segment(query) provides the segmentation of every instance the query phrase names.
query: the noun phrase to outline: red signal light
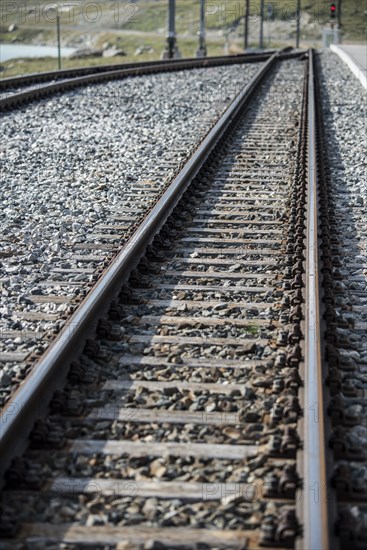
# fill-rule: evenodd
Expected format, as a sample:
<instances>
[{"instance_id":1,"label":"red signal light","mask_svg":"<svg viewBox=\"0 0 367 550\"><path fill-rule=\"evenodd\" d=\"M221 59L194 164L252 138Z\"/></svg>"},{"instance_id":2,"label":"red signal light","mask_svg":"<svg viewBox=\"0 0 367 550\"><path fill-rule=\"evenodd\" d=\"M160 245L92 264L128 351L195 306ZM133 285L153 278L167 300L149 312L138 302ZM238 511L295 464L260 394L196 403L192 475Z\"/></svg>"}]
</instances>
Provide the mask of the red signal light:
<instances>
[{"instance_id":1,"label":"red signal light","mask_svg":"<svg viewBox=\"0 0 367 550\"><path fill-rule=\"evenodd\" d=\"M330 14L332 18L334 18L336 11L336 7L335 3L332 3L330 6Z\"/></svg>"}]
</instances>

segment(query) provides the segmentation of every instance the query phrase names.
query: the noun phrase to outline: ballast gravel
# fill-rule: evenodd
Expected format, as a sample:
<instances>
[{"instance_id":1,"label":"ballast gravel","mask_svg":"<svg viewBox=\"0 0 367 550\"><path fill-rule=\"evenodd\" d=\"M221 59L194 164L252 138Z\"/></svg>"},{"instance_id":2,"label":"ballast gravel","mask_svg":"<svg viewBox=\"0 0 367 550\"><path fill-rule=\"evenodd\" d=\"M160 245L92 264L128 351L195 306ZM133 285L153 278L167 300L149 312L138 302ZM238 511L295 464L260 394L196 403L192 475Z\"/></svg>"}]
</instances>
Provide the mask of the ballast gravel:
<instances>
[{"instance_id":1,"label":"ballast gravel","mask_svg":"<svg viewBox=\"0 0 367 550\"><path fill-rule=\"evenodd\" d=\"M367 405L365 394L367 386L367 186L366 130L367 110L367 92L336 55L328 51L321 57L322 77L322 96L326 129L327 150L330 169L331 196L334 206L334 220L331 228L333 239L333 255L340 265L333 270L334 277L336 322L340 363L341 394L345 413L352 423L348 426L334 426L331 437L332 441L341 438L350 457L359 455L362 461L366 456L367 438L365 409ZM353 536L363 539L366 528L366 509L361 503L339 507L338 529L353 530ZM365 489L355 483L355 471L351 462L343 462L336 457L335 479L346 480L346 471L350 473L352 490L357 490L357 494L365 494ZM361 480L365 474L360 468L358 474ZM345 538L343 547L348 544Z\"/></svg>"},{"instance_id":2,"label":"ballast gravel","mask_svg":"<svg viewBox=\"0 0 367 550\"><path fill-rule=\"evenodd\" d=\"M353 343L351 351L348 345L340 347L342 368L351 367L351 361L360 368L367 367L367 332L363 329L367 320L367 209L367 161L365 152L367 144L366 126L367 108L367 92L336 55L328 51L321 56L324 117L330 169L336 220L333 228L336 244L343 253L339 255L340 267L333 270L336 283L336 306L338 333L341 341Z\"/></svg>"}]
</instances>

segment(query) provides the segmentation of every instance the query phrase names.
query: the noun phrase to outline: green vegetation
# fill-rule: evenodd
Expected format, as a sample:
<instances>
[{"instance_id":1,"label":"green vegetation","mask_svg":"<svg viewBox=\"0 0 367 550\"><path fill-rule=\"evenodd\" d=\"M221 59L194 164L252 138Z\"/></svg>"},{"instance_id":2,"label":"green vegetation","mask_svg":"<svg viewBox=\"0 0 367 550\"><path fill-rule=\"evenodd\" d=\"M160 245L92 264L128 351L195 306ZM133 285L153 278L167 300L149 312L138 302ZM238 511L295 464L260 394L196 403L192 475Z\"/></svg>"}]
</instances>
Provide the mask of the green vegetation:
<instances>
[{"instance_id":1,"label":"green vegetation","mask_svg":"<svg viewBox=\"0 0 367 550\"><path fill-rule=\"evenodd\" d=\"M42 58L25 58L5 61L2 65L6 70L0 74L2 78L16 76L22 74L29 74L57 70L57 58L46 57ZM62 69L90 66L113 64L118 64L128 62L126 57L106 58L97 57L95 58L82 59L76 60L72 60L65 58L62 59Z\"/></svg>"},{"instance_id":2,"label":"green vegetation","mask_svg":"<svg viewBox=\"0 0 367 550\"><path fill-rule=\"evenodd\" d=\"M366 2L358 0L343 0L342 21L342 27L344 35L344 39L347 41L354 41L362 43L366 42L367 7Z\"/></svg>"},{"instance_id":3,"label":"green vegetation","mask_svg":"<svg viewBox=\"0 0 367 550\"><path fill-rule=\"evenodd\" d=\"M18 28L14 32L9 32L7 28L3 27L0 27L1 42L6 43L18 43L31 44L36 40L41 43L44 43L52 40L54 36L54 33L49 31L40 31L35 28L24 27Z\"/></svg>"},{"instance_id":4,"label":"green vegetation","mask_svg":"<svg viewBox=\"0 0 367 550\"><path fill-rule=\"evenodd\" d=\"M131 29L149 32L165 27L167 14L167 0L140 0L136 2L138 8L131 20L121 25L122 29ZM244 12L244 0L236 0L216 1L212 0L207 2L206 11L206 25L208 30L224 30L235 27L239 24ZM358 0L342 0L342 24L346 39L365 42L366 36L367 8L365 2ZM197 32L199 24L199 0L176 0L177 10L176 28L178 33ZM310 22L322 26L329 23L329 3L325 0L301 0L301 10ZM283 21L291 21L295 19L297 0L265 0L265 6L272 3L274 18ZM260 0L250 0L250 24L258 21ZM265 18L267 13L265 8Z\"/></svg>"},{"instance_id":5,"label":"green vegetation","mask_svg":"<svg viewBox=\"0 0 367 550\"><path fill-rule=\"evenodd\" d=\"M167 0L158 0L156 1L138 1L136 14L132 15L131 20L125 22L120 26L124 29L132 29L147 32L157 31L159 29L166 30L167 12ZM196 0L176 0L176 30L179 34L186 33L194 34L197 32L199 23L199 2Z\"/></svg>"},{"instance_id":6,"label":"green vegetation","mask_svg":"<svg viewBox=\"0 0 367 550\"><path fill-rule=\"evenodd\" d=\"M84 59L74 59L62 58L62 68L68 68L103 65L117 64L155 60L159 59L160 53L164 49L165 43L164 37L157 38L157 37L148 38L143 42L141 37L131 36L124 36L122 40L116 40L115 36L105 33L99 37L97 45L107 42L112 45L116 44L117 47L122 49L128 53L126 56L107 57L95 57ZM8 60L2 64L5 70L0 74L2 78L25 74L56 70L57 68L57 58L44 57L46 58L28 58ZM197 41L193 39L187 39L183 38L180 42L180 49L184 57L194 57L197 46ZM209 42L208 45L210 49L211 55L219 55L223 54L223 42ZM140 55L133 54L137 48L142 46L146 46L154 51L145 51Z\"/></svg>"},{"instance_id":7,"label":"green vegetation","mask_svg":"<svg viewBox=\"0 0 367 550\"><path fill-rule=\"evenodd\" d=\"M253 335L257 335L259 332L261 328L260 326L255 324L250 324L252 325L248 325L245 329L245 333L246 332Z\"/></svg>"}]
</instances>

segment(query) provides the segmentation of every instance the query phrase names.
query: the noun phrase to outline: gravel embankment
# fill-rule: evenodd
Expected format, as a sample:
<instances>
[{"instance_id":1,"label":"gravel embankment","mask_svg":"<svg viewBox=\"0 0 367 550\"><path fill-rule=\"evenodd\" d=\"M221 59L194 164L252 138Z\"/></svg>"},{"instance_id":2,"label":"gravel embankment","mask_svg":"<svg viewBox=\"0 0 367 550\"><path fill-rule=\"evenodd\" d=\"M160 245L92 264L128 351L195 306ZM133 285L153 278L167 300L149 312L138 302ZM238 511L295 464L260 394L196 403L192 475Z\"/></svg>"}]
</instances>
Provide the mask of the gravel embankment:
<instances>
[{"instance_id":1,"label":"gravel embankment","mask_svg":"<svg viewBox=\"0 0 367 550\"><path fill-rule=\"evenodd\" d=\"M323 89L323 104L325 116L327 150L330 166L331 193L330 200L334 207L334 219L331 226L336 323L338 341L335 346L339 356L339 369L341 392L331 398L331 410L335 410L338 419L342 410L347 422L333 421L332 443L336 451L334 483L342 483L349 478L349 491L345 500L340 493L338 499L348 501L354 494L360 501L362 495L366 496L366 469L360 461L366 459L367 438L366 419L367 401L365 396L367 387L367 195L366 146L367 94L359 82L335 54L327 52L322 55ZM351 537L362 536L367 520L367 507L360 504L348 505L339 505L339 529L351 530ZM342 440L346 449L342 452L336 450ZM350 460L353 455L356 460L355 464Z\"/></svg>"}]
</instances>

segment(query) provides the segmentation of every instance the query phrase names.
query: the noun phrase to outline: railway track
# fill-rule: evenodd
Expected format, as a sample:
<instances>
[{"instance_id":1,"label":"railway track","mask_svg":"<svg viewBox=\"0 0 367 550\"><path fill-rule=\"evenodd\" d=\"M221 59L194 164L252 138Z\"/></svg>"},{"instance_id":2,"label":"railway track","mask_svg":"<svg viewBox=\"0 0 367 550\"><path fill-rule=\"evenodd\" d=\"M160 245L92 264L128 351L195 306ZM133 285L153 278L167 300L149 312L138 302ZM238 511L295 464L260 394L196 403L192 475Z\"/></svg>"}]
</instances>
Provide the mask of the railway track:
<instances>
[{"instance_id":1,"label":"railway track","mask_svg":"<svg viewBox=\"0 0 367 550\"><path fill-rule=\"evenodd\" d=\"M230 56L222 56L198 59L198 58L178 60L154 61L143 63L136 63L90 67L39 73L4 79L0 79L0 112L6 112L40 99L90 84L119 80L130 77L174 71L179 71L196 68L225 66L244 63L256 63L266 61L273 54L271 52ZM284 59L300 56L300 52L292 52L290 48L285 48L281 54Z\"/></svg>"},{"instance_id":2,"label":"railway track","mask_svg":"<svg viewBox=\"0 0 367 550\"><path fill-rule=\"evenodd\" d=\"M163 64L180 66L181 63L191 62L198 66L203 66L201 61L196 58L187 58L184 60L165 60L164 63L160 60L147 62L127 63L119 64L103 65L92 67L80 67L69 69L64 69L4 78L0 78L0 90L9 90L13 91L29 85L55 81L113 71L124 69L132 69L136 68L160 66ZM236 57L238 63L242 62L257 62L266 61L275 51L270 51L265 53L252 53L234 56L216 56L210 57L209 63L219 61L225 63ZM196 64L199 60L199 65Z\"/></svg>"},{"instance_id":3,"label":"railway track","mask_svg":"<svg viewBox=\"0 0 367 550\"><path fill-rule=\"evenodd\" d=\"M0 361L2 368L0 383L0 406L4 405L63 326L82 299L133 232L236 95L258 70L258 64L221 68L197 69L176 74L129 79L119 88L110 83L84 89L50 102L42 102L23 111L4 115L3 120L5 146L1 155L4 163L1 199L3 204L2 223L3 241L0 247L1 264L0 268L2 303L0 326ZM70 102L78 113L72 126L68 123ZM155 156L160 160L156 166L149 161ZM172 93L175 97L168 106L167 101ZM146 93L144 111L140 105ZM208 112L203 113L202 106L204 101ZM19 130L14 140L14 126ZM57 153L66 149L69 154Z\"/></svg>"},{"instance_id":4,"label":"railway track","mask_svg":"<svg viewBox=\"0 0 367 550\"><path fill-rule=\"evenodd\" d=\"M335 389L331 360L329 323L333 324L333 285L328 285L329 222L327 166L322 152L324 144L314 53L310 50L308 61L280 61L277 54L268 60L245 91L237 97L127 243L3 411L0 445L5 484L2 492L2 548L42 547L145 548L339 548L363 548L363 521L355 521L353 533L346 525L343 509L354 496L340 491L343 478L337 473L331 478L334 458L329 450L330 427L326 417L330 411L329 388ZM26 438L32 427L29 448L7 468L12 458L27 447ZM363 499L359 496L358 509L363 518ZM334 445L334 451L344 453L341 444Z\"/></svg>"}]
</instances>

